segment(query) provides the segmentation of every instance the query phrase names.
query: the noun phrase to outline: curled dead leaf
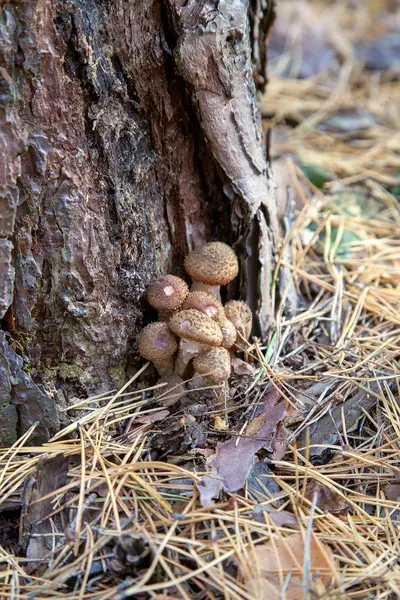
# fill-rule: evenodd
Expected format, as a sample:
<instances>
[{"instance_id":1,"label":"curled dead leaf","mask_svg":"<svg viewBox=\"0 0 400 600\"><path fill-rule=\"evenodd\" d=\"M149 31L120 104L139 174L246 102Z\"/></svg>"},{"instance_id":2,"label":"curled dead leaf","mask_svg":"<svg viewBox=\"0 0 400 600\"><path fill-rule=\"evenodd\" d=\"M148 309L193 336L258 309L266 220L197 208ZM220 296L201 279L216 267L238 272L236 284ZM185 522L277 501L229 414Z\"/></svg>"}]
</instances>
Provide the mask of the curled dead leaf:
<instances>
[{"instance_id":1,"label":"curled dead leaf","mask_svg":"<svg viewBox=\"0 0 400 600\"><path fill-rule=\"evenodd\" d=\"M245 582L251 596L255 600L280 600L283 596L287 600L301 600L304 596L303 577L305 568L307 568L307 585L321 598L327 598L326 587L334 573L334 561L333 554L329 546L322 542L321 543L313 532L309 541L306 546L304 534L298 533L272 540L266 544L261 544L253 547L244 555L237 556L239 567L239 573ZM284 582L288 584L282 597Z\"/></svg>"}]
</instances>

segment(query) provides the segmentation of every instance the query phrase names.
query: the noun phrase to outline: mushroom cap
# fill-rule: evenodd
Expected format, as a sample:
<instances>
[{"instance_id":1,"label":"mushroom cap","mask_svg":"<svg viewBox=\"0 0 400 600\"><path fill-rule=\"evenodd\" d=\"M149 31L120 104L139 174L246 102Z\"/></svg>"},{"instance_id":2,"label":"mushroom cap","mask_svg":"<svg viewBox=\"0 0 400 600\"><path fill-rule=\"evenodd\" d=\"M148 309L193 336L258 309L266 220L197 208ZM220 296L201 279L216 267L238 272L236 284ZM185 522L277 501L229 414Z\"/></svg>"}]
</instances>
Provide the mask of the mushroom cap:
<instances>
[{"instance_id":1,"label":"mushroom cap","mask_svg":"<svg viewBox=\"0 0 400 600\"><path fill-rule=\"evenodd\" d=\"M195 309L189 309L178 312L172 316L168 324L169 327L173 333L185 339L209 346L220 346L223 340L223 336L219 325L209 317L203 313Z\"/></svg>"},{"instance_id":2,"label":"mushroom cap","mask_svg":"<svg viewBox=\"0 0 400 600\"><path fill-rule=\"evenodd\" d=\"M231 372L231 364L230 355L227 349L221 347L217 347L209 350L194 358L193 361L193 365L195 372L202 376L207 382L214 384L219 384L228 380Z\"/></svg>"},{"instance_id":3,"label":"mushroom cap","mask_svg":"<svg viewBox=\"0 0 400 600\"><path fill-rule=\"evenodd\" d=\"M149 304L158 310L165 311L172 311L178 309L182 304L189 292L189 289L185 281L178 277L173 275L163 275L151 284L148 290L147 296Z\"/></svg>"},{"instance_id":4,"label":"mushroom cap","mask_svg":"<svg viewBox=\"0 0 400 600\"><path fill-rule=\"evenodd\" d=\"M250 335L252 327L252 320L253 316L250 308L245 302L238 300L231 300L226 303L225 308L225 312L226 316L234 325L247 340Z\"/></svg>"},{"instance_id":5,"label":"mushroom cap","mask_svg":"<svg viewBox=\"0 0 400 600\"><path fill-rule=\"evenodd\" d=\"M210 318L219 323L221 323L226 319L223 305L213 294L203 291L195 291L189 293L182 306L182 310L195 309L203 313Z\"/></svg>"},{"instance_id":6,"label":"mushroom cap","mask_svg":"<svg viewBox=\"0 0 400 600\"><path fill-rule=\"evenodd\" d=\"M235 325L228 319L226 318L220 326L223 336L223 341L222 346L229 349L235 344L237 336L237 331Z\"/></svg>"},{"instance_id":7,"label":"mushroom cap","mask_svg":"<svg viewBox=\"0 0 400 600\"><path fill-rule=\"evenodd\" d=\"M164 360L170 357L176 352L178 345L176 338L170 330L166 322L157 322L148 324L139 334L137 340L140 355L150 361L155 362Z\"/></svg>"},{"instance_id":8,"label":"mushroom cap","mask_svg":"<svg viewBox=\"0 0 400 600\"><path fill-rule=\"evenodd\" d=\"M229 246L221 242L212 242L194 250L187 255L184 262L184 267L193 280L209 285L215 286L227 284L237 276L238 272L238 261L235 253Z\"/></svg>"}]
</instances>

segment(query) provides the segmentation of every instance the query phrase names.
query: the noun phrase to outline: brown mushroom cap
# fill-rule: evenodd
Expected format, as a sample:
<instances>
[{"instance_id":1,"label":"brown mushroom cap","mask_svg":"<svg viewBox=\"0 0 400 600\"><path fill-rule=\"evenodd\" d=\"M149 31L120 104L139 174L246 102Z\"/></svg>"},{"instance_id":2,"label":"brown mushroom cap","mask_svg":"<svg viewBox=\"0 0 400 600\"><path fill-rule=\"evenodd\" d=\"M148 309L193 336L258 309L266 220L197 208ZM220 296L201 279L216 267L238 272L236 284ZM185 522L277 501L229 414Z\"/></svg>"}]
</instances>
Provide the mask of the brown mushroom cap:
<instances>
[{"instance_id":1,"label":"brown mushroom cap","mask_svg":"<svg viewBox=\"0 0 400 600\"><path fill-rule=\"evenodd\" d=\"M189 253L186 257L184 263L184 267L193 280L212 286L225 285L235 278L238 273L238 260L233 250L226 244L219 242L211 242Z\"/></svg>"},{"instance_id":2,"label":"brown mushroom cap","mask_svg":"<svg viewBox=\"0 0 400 600\"><path fill-rule=\"evenodd\" d=\"M176 338L170 330L167 324L168 323L159 322L155 323L151 323L144 328L139 334L137 340L140 355L148 360L156 363L169 358L176 352L178 345Z\"/></svg>"},{"instance_id":3,"label":"brown mushroom cap","mask_svg":"<svg viewBox=\"0 0 400 600\"><path fill-rule=\"evenodd\" d=\"M228 380L231 372L231 366L230 355L227 349L218 346L217 348L213 348L193 359L193 365L195 372L202 376L207 383L218 384Z\"/></svg>"},{"instance_id":4,"label":"brown mushroom cap","mask_svg":"<svg viewBox=\"0 0 400 600\"><path fill-rule=\"evenodd\" d=\"M221 323L226 319L223 305L213 294L203 291L195 291L189 293L182 306L182 310L195 309L203 313L216 322Z\"/></svg>"},{"instance_id":5,"label":"brown mushroom cap","mask_svg":"<svg viewBox=\"0 0 400 600\"><path fill-rule=\"evenodd\" d=\"M222 346L229 349L235 344L237 336L237 331L234 325L229 319L225 318L225 319L220 326L223 336L223 341Z\"/></svg>"},{"instance_id":6,"label":"brown mushroom cap","mask_svg":"<svg viewBox=\"0 0 400 600\"><path fill-rule=\"evenodd\" d=\"M252 325L252 311L245 302L236 300L231 300L226 303L225 308L225 312L226 316L235 326L238 331L242 334L245 339L248 339L251 333Z\"/></svg>"},{"instance_id":7,"label":"brown mushroom cap","mask_svg":"<svg viewBox=\"0 0 400 600\"><path fill-rule=\"evenodd\" d=\"M151 306L161 311L172 311L178 309L182 304L189 292L188 286L185 281L178 277L173 275L163 275L150 285L147 295L148 300Z\"/></svg>"},{"instance_id":8,"label":"brown mushroom cap","mask_svg":"<svg viewBox=\"0 0 400 600\"><path fill-rule=\"evenodd\" d=\"M195 309L187 309L179 312L173 315L168 324L172 332L184 339L190 340L195 342L209 346L217 346L221 345L223 338L221 330L217 323L203 313Z\"/></svg>"}]
</instances>

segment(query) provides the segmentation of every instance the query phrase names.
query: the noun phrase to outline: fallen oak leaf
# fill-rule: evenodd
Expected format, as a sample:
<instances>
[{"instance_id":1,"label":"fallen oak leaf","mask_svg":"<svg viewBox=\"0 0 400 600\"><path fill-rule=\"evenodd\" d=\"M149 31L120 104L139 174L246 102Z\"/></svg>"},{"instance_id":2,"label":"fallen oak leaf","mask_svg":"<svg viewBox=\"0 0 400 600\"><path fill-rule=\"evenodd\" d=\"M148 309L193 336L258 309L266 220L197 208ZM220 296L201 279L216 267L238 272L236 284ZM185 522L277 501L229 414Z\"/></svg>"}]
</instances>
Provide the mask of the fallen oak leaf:
<instances>
[{"instance_id":1,"label":"fallen oak leaf","mask_svg":"<svg viewBox=\"0 0 400 600\"><path fill-rule=\"evenodd\" d=\"M303 576L304 564L307 556L307 568L309 576L308 584L318 592L318 597L328 597L324 591L334 572L334 563L333 554L329 546L318 540L313 531L307 548L302 534L298 533L272 540L266 544L255 545L245 556L236 556L239 566L239 572L254 600L280 600L282 596L282 583L288 579L287 585L284 596L286 600L299 600L304 597Z\"/></svg>"},{"instance_id":2,"label":"fallen oak leaf","mask_svg":"<svg viewBox=\"0 0 400 600\"><path fill-rule=\"evenodd\" d=\"M249 472L255 461L255 455L265 444L268 437L275 432L277 425L284 417L286 413L284 403L280 401L280 394L275 390L265 393L263 398L262 420L257 417L257 432L256 437L244 435L238 439L235 435L227 442L218 445L215 453L206 462L211 468L211 473L203 476L198 484L201 504L205 507L210 506L213 498L217 496L221 488L231 492L237 491L244 486Z\"/></svg>"}]
</instances>

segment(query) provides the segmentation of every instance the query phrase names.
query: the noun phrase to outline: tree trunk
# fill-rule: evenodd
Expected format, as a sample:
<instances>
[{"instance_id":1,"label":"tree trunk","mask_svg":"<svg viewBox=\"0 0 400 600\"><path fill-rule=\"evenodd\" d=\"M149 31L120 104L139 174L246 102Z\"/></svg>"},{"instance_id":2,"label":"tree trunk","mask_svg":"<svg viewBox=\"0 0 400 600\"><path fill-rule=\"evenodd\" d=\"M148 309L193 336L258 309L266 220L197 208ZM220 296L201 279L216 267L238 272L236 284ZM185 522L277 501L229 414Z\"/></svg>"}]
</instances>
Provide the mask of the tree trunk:
<instances>
[{"instance_id":1,"label":"tree trunk","mask_svg":"<svg viewBox=\"0 0 400 600\"><path fill-rule=\"evenodd\" d=\"M128 370L136 367L135 334L150 316L145 300L145 289L154 276L167 272L182 274L182 261L188 250L215 238L233 245L240 259L240 278L228 293L242 296L258 314L259 332L264 334L270 320L269 290L273 245L278 229L272 185L263 148L255 102L254 64L260 86L265 80L260 70L265 65L264 40L272 15L264 0L255 0L249 8L247 0L14 0L3 3L0 18L1 131L0 208L0 415L0 445L9 444L39 420L31 443L41 443L60 426L58 408L68 396L100 392L125 382Z\"/></svg>"}]
</instances>

